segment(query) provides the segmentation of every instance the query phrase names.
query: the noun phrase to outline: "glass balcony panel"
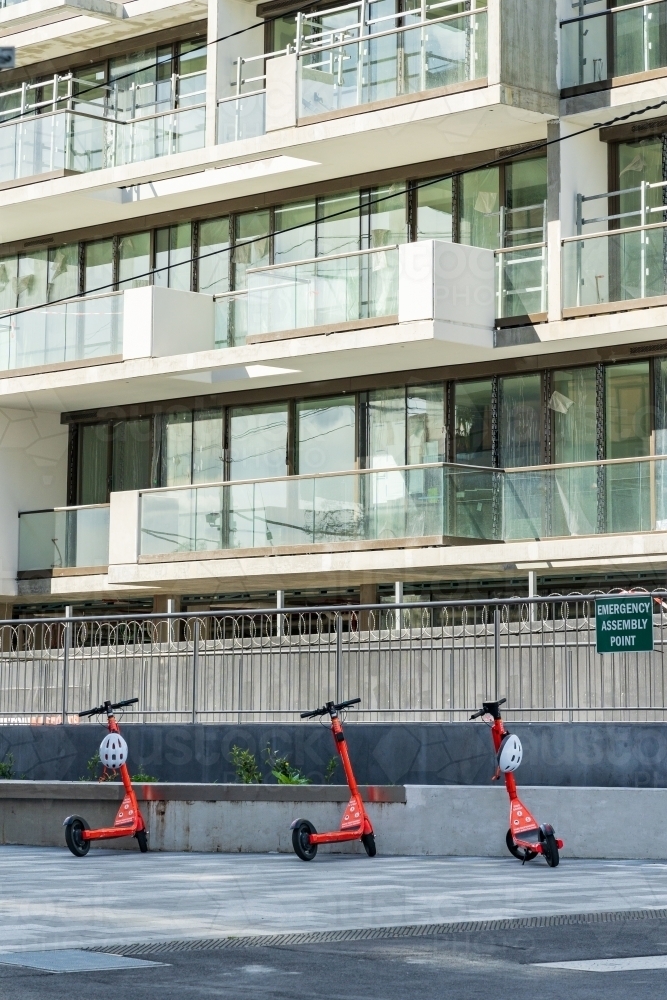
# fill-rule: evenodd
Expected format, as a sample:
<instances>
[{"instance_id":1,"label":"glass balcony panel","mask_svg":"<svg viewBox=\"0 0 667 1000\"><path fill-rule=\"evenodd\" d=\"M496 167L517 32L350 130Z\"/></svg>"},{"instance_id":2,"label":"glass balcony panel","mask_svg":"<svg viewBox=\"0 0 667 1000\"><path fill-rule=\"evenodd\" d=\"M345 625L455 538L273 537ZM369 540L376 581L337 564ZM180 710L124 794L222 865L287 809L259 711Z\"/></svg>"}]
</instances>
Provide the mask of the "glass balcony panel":
<instances>
[{"instance_id":1,"label":"glass balcony panel","mask_svg":"<svg viewBox=\"0 0 667 1000\"><path fill-rule=\"evenodd\" d=\"M484 78L487 74L487 20L485 10L476 13L441 21L434 21L376 37L372 34L353 39L341 37L340 42L320 49L305 50L300 56L298 70L299 118L342 110L346 108Z\"/></svg>"},{"instance_id":2,"label":"glass balcony panel","mask_svg":"<svg viewBox=\"0 0 667 1000\"><path fill-rule=\"evenodd\" d=\"M536 246L527 249L515 250L496 254L496 269L497 293L496 316L502 318L546 312L547 306L547 254L546 247Z\"/></svg>"},{"instance_id":3,"label":"glass balcony panel","mask_svg":"<svg viewBox=\"0 0 667 1000\"><path fill-rule=\"evenodd\" d=\"M244 549L315 544L452 535L468 538L496 538L499 504L500 473L493 470L462 470L440 464L416 468L394 468L319 477L298 477L225 484L195 488L146 492L141 499L141 553L147 555L221 549Z\"/></svg>"},{"instance_id":4,"label":"glass balcony panel","mask_svg":"<svg viewBox=\"0 0 667 1000\"><path fill-rule=\"evenodd\" d=\"M563 303L565 307L592 306L613 302L667 295L667 226L657 226L653 228L621 231L580 240L567 241L563 245Z\"/></svg>"},{"instance_id":5,"label":"glass balcony panel","mask_svg":"<svg viewBox=\"0 0 667 1000\"><path fill-rule=\"evenodd\" d=\"M101 567L108 565L109 545L109 506L100 506L21 513L19 519L19 551L18 570L24 572L78 567L87 568Z\"/></svg>"},{"instance_id":6,"label":"glass balcony panel","mask_svg":"<svg viewBox=\"0 0 667 1000\"><path fill-rule=\"evenodd\" d=\"M195 107L170 112L166 114L127 122L117 125L116 164L128 164L201 148L204 144L205 122L205 107Z\"/></svg>"},{"instance_id":7,"label":"glass balcony panel","mask_svg":"<svg viewBox=\"0 0 667 1000\"><path fill-rule=\"evenodd\" d=\"M105 296L98 296L47 305L32 310L13 313L0 317L0 369L7 370L85 360L122 353L123 307L122 294L113 293Z\"/></svg>"},{"instance_id":8,"label":"glass balcony panel","mask_svg":"<svg viewBox=\"0 0 667 1000\"><path fill-rule=\"evenodd\" d=\"M264 334L314 327L361 319L395 315L398 310L398 248L389 248L365 253L326 258L248 272L248 326L253 333Z\"/></svg>"},{"instance_id":9,"label":"glass balcony panel","mask_svg":"<svg viewBox=\"0 0 667 1000\"><path fill-rule=\"evenodd\" d=\"M608 18L606 13L596 17L589 17L583 20L566 22L561 27L561 56L563 63L561 87L566 88L604 81L609 77L607 36L608 26Z\"/></svg>"},{"instance_id":10,"label":"glass balcony panel","mask_svg":"<svg viewBox=\"0 0 667 1000\"><path fill-rule=\"evenodd\" d=\"M245 290L215 297L215 348L233 347L245 344L248 330L248 295Z\"/></svg>"},{"instance_id":11,"label":"glass balcony panel","mask_svg":"<svg viewBox=\"0 0 667 1000\"><path fill-rule=\"evenodd\" d=\"M606 532L625 533L651 530L651 482L653 470L653 462L634 462L605 466L603 482L606 500Z\"/></svg>"},{"instance_id":12,"label":"glass balcony panel","mask_svg":"<svg viewBox=\"0 0 667 1000\"><path fill-rule=\"evenodd\" d=\"M218 106L218 119L217 142L221 144L256 137L265 134L265 114L266 94L262 91L221 101Z\"/></svg>"}]
</instances>

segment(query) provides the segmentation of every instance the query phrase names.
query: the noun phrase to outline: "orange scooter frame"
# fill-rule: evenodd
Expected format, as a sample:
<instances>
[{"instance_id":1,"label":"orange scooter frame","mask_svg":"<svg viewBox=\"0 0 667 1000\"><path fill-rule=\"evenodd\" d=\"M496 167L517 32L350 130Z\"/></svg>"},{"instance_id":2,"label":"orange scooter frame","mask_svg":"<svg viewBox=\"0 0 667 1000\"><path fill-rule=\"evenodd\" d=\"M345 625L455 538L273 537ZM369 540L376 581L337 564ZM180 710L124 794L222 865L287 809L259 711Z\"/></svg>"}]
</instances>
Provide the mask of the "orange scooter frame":
<instances>
[{"instance_id":1,"label":"orange scooter frame","mask_svg":"<svg viewBox=\"0 0 667 1000\"><path fill-rule=\"evenodd\" d=\"M127 765L123 762L119 769L125 792L123 800L117 812L113 827L107 828L91 829L83 817L74 815L67 817L64 822L66 843L71 853L78 857L84 857L89 852L91 841L133 836L137 839L139 850L143 853L148 851L147 833L144 820L139 808ZM121 733L117 721L113 713L116 709L137 703L139 698L135 698L113 704L108 700L100 707L79 713L79 717L88 717L106 712L109 733Z\"/></svg>"},{"instance_id":2,"label":"orange scooter frame","mask_svg":"<svg viewBox=\"0 0 667 1000\"><path fill-rule=\"evenodd\" d=\"M533 859L540 853L550 867L556 867L559 863L559 851L565 845L562 839L556 839L553 827L549 824L539 824L530 811L518 797L516 782L513 773L504 773L505 785L510 801L510 825L506 837L506 844L511 854L523 863ZM491 730L496 756L503 740L508 733L500 714L500 706L506 702L504 698L495 702L484 702L482 709L470 715L471 720L488 715L493 719ZM498 766L491 780L499 780L501 772Z\"/></svg>"},{"instance_id":3,"label":"orange scooter frame","mask_svg":"<svg viewBox=\"0 0 667 1000\"><path fill-rule=\"evenodd\" d=\"M311 822L304 819L297 819L291 824L293 848L298 857L305 861L313 860L316 855L319 844L334 843L361 840L368 856L372 857L376 855L376 846L373 828L364 806L353 771L341 720L338 713L342 710L360 702L360 697L338 704L329 702L321 708L311 712L301 713L301 718L312 718L329 714L331 719L331 727L336 749L341 758L346 778L350 791L350 798L343 815L339 830L319 834Z\"/></svg>"}]
</instances>

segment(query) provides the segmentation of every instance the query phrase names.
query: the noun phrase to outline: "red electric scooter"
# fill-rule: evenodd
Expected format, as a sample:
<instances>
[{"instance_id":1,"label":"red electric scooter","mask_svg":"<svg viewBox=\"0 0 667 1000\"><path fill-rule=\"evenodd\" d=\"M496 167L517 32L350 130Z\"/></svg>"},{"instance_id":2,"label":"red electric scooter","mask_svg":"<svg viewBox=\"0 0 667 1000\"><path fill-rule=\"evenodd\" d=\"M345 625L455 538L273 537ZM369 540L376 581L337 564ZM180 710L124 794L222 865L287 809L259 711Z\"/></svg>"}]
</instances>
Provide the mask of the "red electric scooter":
<instances>
[{"instance_id":1,"label":"red electric scooter","mask_svg":"<svg viewBox=\"0 0 667 1000\"><path fill-rule=\"evenodd\" d=\"M66 843L71 853L77 857L84 857L89 852L91 841L132 836L136 838L141 853L149 851L145 823L139 808L127 766L124 760L118 766L125 791L124 798L119 808L112 828L90 829L88 823L81 817L74 815L68 817L64 822ZM102 706L80 713L79 718L88 717L106 712L109 733L120 735L120 730L114 715L114 710L137 703L139 699L135 698L113 704L108 700Z\"/></svg>"},{"instance_id":2,"label":"red electric scooter","mask_svg":"<svg viewBox=\"0 0 667 1000\"><path fill-rule=\"evenodd\" d=\"M510 826L506 836L506 842L508 849L513 856L524 863L541 854L550 867L555 868L559 863L559 850L563 848L564 842L556 837L552 826L548 824L539 824L518 797L516 783L512 771L518 767L522 758L522 749L519 740L510 734L505 727L500 712L500 706L506 702L505 697L498 702L483 702L483 708L470 716L471 720L489 715L494 720L491 729L498 764L492 780L498 780L504 770L505 785L510 799ZM503 761L503 751L506 746L507 762Z\"/></svg>"},{"instance_id":3,"label":"red electric scooter","mask_svg":"<svg viewBox=\"0 0 667 1000\"><path fill-rule=\"evenodd\" d=\"M310 718L319 717L329 714L336 749L341 758L351 796L342 818L339 830L318 834L313 824L306 819L297 819L291 824L293 848L298 857L304 861L310 861L315 858L319 844L361 840L368 856L373 857L377 854L373 829L367 814L354 776L341 720L338 712L361 702L360 697L338 704L330 702L318 710L302 713L300 718Z\"/></svg>"}]
</instances>

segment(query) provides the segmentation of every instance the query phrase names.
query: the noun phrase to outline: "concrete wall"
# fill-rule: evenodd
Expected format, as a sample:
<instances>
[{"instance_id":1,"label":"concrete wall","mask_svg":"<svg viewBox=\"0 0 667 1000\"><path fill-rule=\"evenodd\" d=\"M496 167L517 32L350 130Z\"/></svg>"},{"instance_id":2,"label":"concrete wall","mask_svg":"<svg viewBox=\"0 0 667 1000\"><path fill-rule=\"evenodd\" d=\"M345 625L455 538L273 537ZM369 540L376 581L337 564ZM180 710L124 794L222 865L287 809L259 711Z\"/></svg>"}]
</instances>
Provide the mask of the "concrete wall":
<instances>
[{"instance_id":1,"label":"concrete wall","mask_svg":"<svg viewBox=\"0 0 667 1000\"><path fill-rule=\"evenodd\" d=\"M140 806L147 825L150 848L155 851L244 852L292 852L290 824L295 818L309 818L319 831L338 828L346 795L334 796L330 788L265 789L282 794L230 799L227 792L243 794L244 786L214 786L201 788L144 786L140 791ZM406 786L404 801L371 803L366 807L375 830L379 855L507 856L508 802L504 787L426 786ZM617 858L664 859L667 855L667 789L548 788L525 786L520 791L522 799L541 822L550 822L566 844L561 853L564 864L568 858ZM120 788L76 783L30 789L23 782L0 782L0 842L47 846L64 846L63 818L72 813L81 815L93 826L110 824L120 801ZM321 851L363 853L363 846L356 842L335 847L321 847ZM101 847L137 849L133 838L101 843ZM150 801L141 801L142 790L154 796Z\"/></svg>"},{"instance_id":2,"label":"concrete wall","mask_svg":"<svg viewBox=\"0 0 667 1000\"><path fill-rule=\"evenodd\" d=\"M552 786L667 788L667 724L524 724L510 725L524 743L524 760L519 775L520 784ZM228 757L234 743L252 750L259 758L268 743L315 782L322 782L327 764L335 752L329 730L316 724L180 725L135 725L123 727L130 748L129 767L134 774L140 769L162 781L191 782L232 782L237 779ZM488 786L495 766L490 736L482 723L348 724L346 731L358 782L371 785L408 784ZM97 750L105 731L100 725L61 726L0 726L0 761L10 752L14 758L15 776L43 780L76 780L86 774L86 763ZM334 784L343 781L340 766L333 777Z\"/></svg>"},{"instance_id":3,"label":"concrete wall","mask_svg":"<svg viewBox=\"0 0 667 1000\"><path fill-rule=\"evenodd\" d=\"M11 597L17 593L16 577L18 566L18 512L23 511L50 508L66 504L67 450L67 428L60 424L60 413L37 411L27 406L21 409L2 407L0 411L0 597Z\"/></svg>"},{"instance_id":4,"label":"concrete wall","mask_svg":"<svg viewBox=\"0 0 667 1000\"><path fill-rule=\"evenodd\" d=\"M558 53L556 0L489 0L489 28L499 16L500 21L500 68L501 82L510 86L531 91L554 98L558 98L557 57ZM550 110L551 101L540 110ZM490 29L490 45L493 44L493 36ZM495 13L495 7L499 7L499 15Z\"/></svg>"}]
</instances>

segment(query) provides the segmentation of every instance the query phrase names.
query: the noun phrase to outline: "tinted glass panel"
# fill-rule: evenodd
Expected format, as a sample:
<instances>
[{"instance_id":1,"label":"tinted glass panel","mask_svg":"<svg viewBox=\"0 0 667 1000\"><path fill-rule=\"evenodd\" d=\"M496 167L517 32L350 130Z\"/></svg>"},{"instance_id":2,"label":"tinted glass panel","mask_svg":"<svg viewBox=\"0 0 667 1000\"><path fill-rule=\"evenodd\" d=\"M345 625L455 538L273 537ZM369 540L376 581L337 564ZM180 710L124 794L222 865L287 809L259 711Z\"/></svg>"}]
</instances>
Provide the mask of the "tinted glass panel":
<instances>
[{"instance_id":1,"label":"tinted glass panel","mask_svg":"<svg viewBox=\"0 0 667 1000\"><path fill-rule=\"evenodd\" d=\"M79 247L77 243L49 250L48 259L48 285L47 294L48 302L71 296L77 296L79 289Z\"/></svg>"},{"instance_id":2,"label":"tinted glass panel","mask_svg":"<svg viewBox=\"0 0 667 1000\"><path fill-rule=\"evenodd\" d=\"M146 232L123 237L119 241L119 283L121 288L129 288L140 287L150 284L150 233Z\"/></svg>"},{"instance_id":3,"label":"tinted glass panel","mask_svg":"<svg viewBox=\"0 0 667 1000\"><path fill-rule=\"evenodd\" d=\"M606 458L611 459L649 455L651 423L650 418L649 365L647 361L609 366L605 370L606 444Z\"/></svg>"},{"instance_id":4,"label":"tinted glass panel","mask_svg":"<svg viewBox=\"0 0 667 1000\"><path fill-rule=\"evenodd\" d=\"M84 287L86 292L92 292L96 290L111 290L113 279L113 243L111 239L86 243L84 251Z\"/></svg>"},{"instance_id":5,"label":"tinted glass panel","mask_svg":"<svg viewBox=\"0 0 667 1000\"><path fill-rule=\"evenodd\" d=\"M496 167L463 174L461 178L462 201L460 227L460 243L477 246L495 250L499 244L499 171Z\"/></svg>"},{"instance_id":6,"label":"tinted glass panel","mask_svg":"<svg viewBox=\"0 0 667 1000\"><path fill-rule=\"evenodd\" d=\"M300 475L348 470L355 468L355 402L353 397L340 397L331 399L302 401L297 404L297 425L298 471Z\"/></svg>"},{"instance_id":7,"label":"tinted glass panel","mask_svg":"<svg viewBox=\"0 0 667 1000\"><path fill-rule=\"evenodd\" d=\"M421 387L408 387L407 396L407 465L444 461L444 386L440 384Z\"/></svg>"},{"instance_id":8,"label":"tinted glass panel","mask_svg":"<svg viewBox=\"0 0 667 1000\"><path fill-rule=\"evenodd\" d=\"M401 388L378 390L369 394L368 409L369 433L369 445L368 468L386 468L406 465L406 403L405 390Z\"/></svg>"},{"instance_id":9,"label":"tinted glass panel","mask_svg":"<svg viewBox=\"0 0 667 1000\"><path fill-rule=\"evenodd\" d=\"M359 192L328 196L318 199L317 256L354 251L360 249L360 225Z\"/></svg>"},{"instance_id":10,"label":"tinted glass panel","mask_svg":"<svg viewBox=\"0 0 667 1000\"><path fill-rule=\"evenodd\" d=\"M493 384L491 380L482 381L457 383L455 389L454 443L455 453L455 462L486 466L493 466L492 427L492 412Z\"/></svg>"},{"instance_id":11,"label":"tinted glass panel","mask_svg":"<svg viewBox=\"0 0 667 1000\"><path fill-rule=\"evenodd\" d=\"M230 476L231 480L265 478L287 475L286 453L287 444L288 410L286 405L236 408L230 412Z\"/></svg>"},{"instance_id":12,"label":"tinted glass panel","mask_svg":"<svg viewBox=\"0 0 667 1000\"><path fill-rule=\"evenodd\" d=\"M552 379L553 391L549 400L548 407L553 414L553 460L556 464L576 462L595 461L597 457L596 369L592 367L554 372Z\"/></svg>"},{"instance_id":13,"label":"tinted glass panel","mask_svg":"<svg viewBox=\"0 0 667 1000\"><path fill-rule=\"evenodd\" d=\"M241 289L246 287L246 272L248 268L257 267L269 264L269 245L270 214L268 210L238 215L235 220L234 276L235 289Z\"/></svg>"},{"instance_id":14,"label":"tinted glass panel","mask_svg":"<svg viewBox=\"0 0 667 1000\"><path fill-rule=\"evenodd\" d=\"M210 410L195 413L194 417L193 440L193 472L192 479L193 483L218 482L224 478L223 423L222 410Z\"/></svg>"},{"instance_id":15,"label":"tinted glass panel","mask_svg":"<svg viewBox=\"0 0 667 1000\"><path fill-rule=\"evenodd\" d=\"M110 426L106 424L92 424L79 427L80 438L78 480L78 502L83 505L87 504L106 503L108 499L108 467L110 436Z\"/></svg>"},{"instance_id":16,"label":"tinted glass panel","mask_svg":"<svg viewBox=\"0 0 667 1000\"><path fill-rule=\"evenodd\" d=\"M500 466L506 468L540 465L542 461L541 380L540 375L528 375L499 379L499 430Z\"/></svg>"},{"instance_id":17,"label":"tinted glass panel","mask_svg":"<svg viewBox=\"0 0 667 1000\"><path fill-rule=\"evenodd\" d=\"M452 182L451 178L446 178L433 183L417 188L417 239L442 239L450 242L453 237L453 227Z\"/></svg>"},{"instance_id":18,"label":"tinted glass panel","mask_svg":"<svg viewBox=\"0 0 667 1000\"><path fill-rule=\"evenodd\" d=\"M277 208L275 213L274 262L278 263L308 259L316 256L315 221L316 209L315 200L293 204Z\"/></svg>"},{"instance_id":19,"label":"tinted glass panel","mask_svg":"<svg viewBox=\"0 0 667 1000\"><path fill-rule=\"evenodd\" d=\"M210 294L229 291L229 277L230 263L228 249L230 245L229 232L229 221L228 216L220 219L212 220L201 223L199 233L199 252L198 273L199 291Z\"/></svg>"},{"instance_id":20,"label":"tinted glass panel","mask_svg":"<svg viewBox=\"0 0 667 1000\"><path fill-rule=\"evenodd\" d=\"M150 488L151 483L151 453L152 439L151 428L152 422L150 418L141 418L118 422L113 426L112 487L112 491L134 490Z\"/></svg>"},{"instance_id":21,"label":"tinted glass panel","mask_svg":"<svg viewBox=\"0 0 667 1000\"><path fill-rule=\"evenodd\" d=\"M163 424L162 455L162 483L166 486L188 485L191 481L192 457L192 414L189 410L175 413L167 414L164 419Z\"/></svg>"}]
</instances>

